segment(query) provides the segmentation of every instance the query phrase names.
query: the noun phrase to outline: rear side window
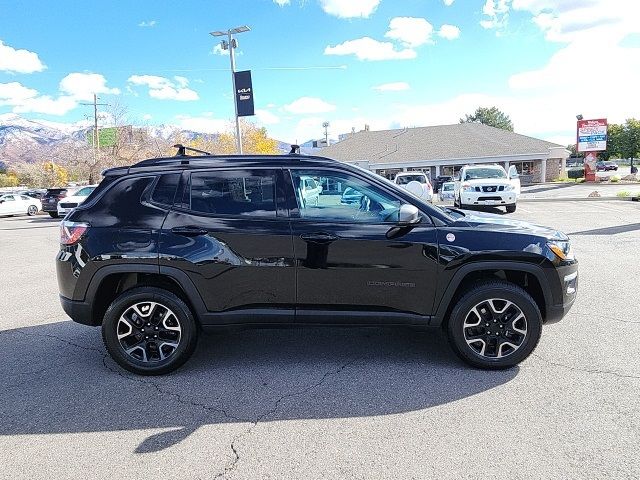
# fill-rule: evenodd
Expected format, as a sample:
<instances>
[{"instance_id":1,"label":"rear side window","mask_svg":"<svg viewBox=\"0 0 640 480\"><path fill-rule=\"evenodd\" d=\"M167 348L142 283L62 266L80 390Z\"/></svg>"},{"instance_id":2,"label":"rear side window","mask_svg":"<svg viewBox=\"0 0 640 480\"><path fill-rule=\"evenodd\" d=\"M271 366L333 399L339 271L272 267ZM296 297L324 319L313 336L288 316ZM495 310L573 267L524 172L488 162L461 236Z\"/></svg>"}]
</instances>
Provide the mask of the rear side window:
<instances>
[{"instance_id":1,"label":"rear side window","mask_svg":"<svg viewBox=\"0 0 640 480\"><path fill-rule=\"evenodd\" d=\"M92 205L94 199L98 196L119 178L114 176L108 176L103 178L101 182L92 190L87 198L82 202L81 208L87 208Z\"/></svg>"},{"instance_id":2,"label":"rear side window","mask_svg":"<svg viewBox=\"0 0 640 480\"><path fill-rule=\"evenodd\" d=\"M276 185L276 173L272 170L234 170L232 171L200 172L191 174L190 197L190 206L191 210L202 213L217 215L266 217L276 217L276 211L275 191Z\"/></svg>"},{"instance_id":3,"label":"rear side window","mask_svg":"<svg viewBox=\"0 0 640 480\"><path fill-rule=\"evenodd\" d=\"M56 196L67 193L67 189L47 189L47 190L44 196L47 197Z\"/></svg>"},{"instance_id":4,"label":"rear side window","mask_svg":"<svg viewBox=\"0 0 640 480\"><path fill-rule=\"evenodd\" d=\"M159 204L169 206L173 205L176 192L180 177L180 173L173 173L161 175L156 184L151 197L151 202Z\"/></svg>"}]
</instances>

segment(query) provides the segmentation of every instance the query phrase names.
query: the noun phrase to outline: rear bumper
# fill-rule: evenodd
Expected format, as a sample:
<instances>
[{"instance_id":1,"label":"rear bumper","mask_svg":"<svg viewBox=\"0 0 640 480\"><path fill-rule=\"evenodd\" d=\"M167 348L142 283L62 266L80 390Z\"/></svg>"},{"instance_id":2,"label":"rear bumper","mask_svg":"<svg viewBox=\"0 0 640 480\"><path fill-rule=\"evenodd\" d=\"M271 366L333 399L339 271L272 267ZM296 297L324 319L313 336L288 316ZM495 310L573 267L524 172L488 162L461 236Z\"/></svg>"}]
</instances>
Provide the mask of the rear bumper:
<instances>
[{"instance_id":1,"label":"rear bumper","mask_svg":"<svg viewBox=\"0 0 640 480\"><path fill-rule=\"evenodd\" d=\"M91 313L91 306L89 303L81 301L76 301L60 295L60 301L63 309L68 316L75 322L86 325L93 326L97 325L93 321Z\"/></svg>"}]
</instances>

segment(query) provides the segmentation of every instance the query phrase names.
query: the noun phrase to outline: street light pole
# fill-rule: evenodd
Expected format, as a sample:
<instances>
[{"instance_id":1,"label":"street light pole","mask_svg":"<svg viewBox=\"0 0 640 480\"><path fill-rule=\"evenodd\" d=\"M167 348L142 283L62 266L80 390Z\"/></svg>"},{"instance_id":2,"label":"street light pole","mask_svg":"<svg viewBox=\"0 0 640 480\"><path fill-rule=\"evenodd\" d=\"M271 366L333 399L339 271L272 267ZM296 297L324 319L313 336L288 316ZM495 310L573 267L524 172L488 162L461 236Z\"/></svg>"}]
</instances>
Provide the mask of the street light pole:
<instances>
[{"instance_id":1,"label":"street light pole","mask_svg":"<svg viewBox=\"0 0 640 480\"><path fill-rule=\"evenodd\" d=\"M236 132L236 140L237 150L239 154L243 154L242 145L242 141L239 117L238 115L237 98L237 94L235 78L235 59L234 50L237 46L237 41L233 38L233 34L243 33L251 29L246 25L230 29L226 32L222 31L216 31L209 33L213 36L217 37L226 35L228 37L228 41L223 40L221 46L223 50L229 50L230 64L232 80L233 94L232 98L234 105Z\"/></svg>"},{"instance_id":2,"label":"street light pole","mask_svg":"<svg viewBox=\"0 0 640 480\"><path fill-rule=\"evenodd\" d=\"M237 95L235 79L235 57L234 53L235 45L235 40L233 38L231 30L228 31L229 52L231 72L233 91L233 99L235 115L236 135L236 141L238 153L241 154L243 153L242 146L242 142L239 118L238 116L237 101L236 102Z\"/></svg>"}]
</instances>

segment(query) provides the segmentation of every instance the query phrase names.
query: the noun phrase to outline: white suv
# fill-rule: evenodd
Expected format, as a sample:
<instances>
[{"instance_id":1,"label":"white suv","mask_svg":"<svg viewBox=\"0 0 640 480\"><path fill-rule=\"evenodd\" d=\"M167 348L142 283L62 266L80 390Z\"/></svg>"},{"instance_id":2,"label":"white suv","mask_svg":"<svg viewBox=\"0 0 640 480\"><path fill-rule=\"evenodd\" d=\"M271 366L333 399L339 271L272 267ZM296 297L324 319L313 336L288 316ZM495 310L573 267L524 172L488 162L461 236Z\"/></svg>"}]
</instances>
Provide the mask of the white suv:
<instances>
[{"instance_id":1,"label":"white suv","mask_svg":"<svg viewBox=\"0 0 640 480\"><path fill-rule=\"evenodd\" d=\"M433 188L428 176L424 173L419 171L411 171L409 172L402 172L397 174L394 179L394 183L407 190L414 195L423 200L430 202L432 202L433 194Z\"/></svg>"},{"instance_id":2,"label":"white suv","mask_svg":"<svg viewBox=\"0 0 640 480\"><path fill-rule=\"evenodd\" d=\"M504 206L507 213L515 212L517 199L520 193L520 181L515 166L510 167L509 176L501 165L470 165L462 168L455 180L454 195L454 206L461 208L473 206L478 207L485 206L489 207Z\"/></svg>"}]
</instances>

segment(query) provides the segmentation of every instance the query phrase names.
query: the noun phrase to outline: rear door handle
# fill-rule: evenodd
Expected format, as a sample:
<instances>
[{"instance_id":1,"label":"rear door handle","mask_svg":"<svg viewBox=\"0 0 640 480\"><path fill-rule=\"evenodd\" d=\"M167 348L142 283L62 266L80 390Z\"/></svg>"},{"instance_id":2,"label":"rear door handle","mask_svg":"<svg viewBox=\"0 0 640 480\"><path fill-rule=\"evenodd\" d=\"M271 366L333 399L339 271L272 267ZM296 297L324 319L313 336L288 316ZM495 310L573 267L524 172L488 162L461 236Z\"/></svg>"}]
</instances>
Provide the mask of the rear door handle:
<instances>
[{"instance_id":1,"label":"rear door handle","mask_svg":"<svg viewBox=\"0 0 640 480\"><path fill-rule=\"evenodd\" d=\"M301 234L300 238L306 242L312 243L323 244L330 243L339 239L340 237L336 235L320 232L316 233Z\"/></svg>"},{"instance_id":2,"label":"rear door handle","mask_svg":"<svg viewBox=\"0 0 640 480\"><path fill-rule=\"evenodd\" d=\"M185 226L183 227L175 227L171 229L171 232L178 235L187 236L199 236L208 234L208 230L202 228L191 226Z\"/></svg>"}]
</instances>

